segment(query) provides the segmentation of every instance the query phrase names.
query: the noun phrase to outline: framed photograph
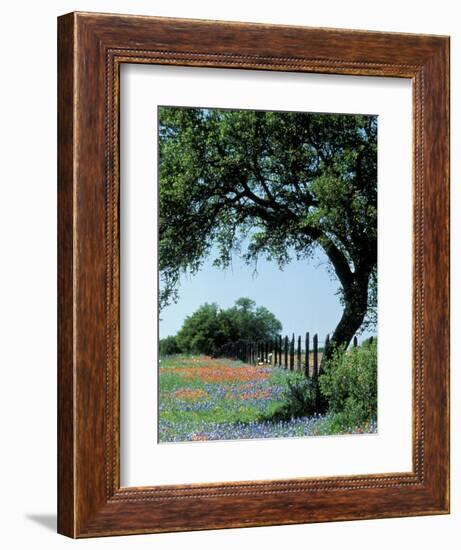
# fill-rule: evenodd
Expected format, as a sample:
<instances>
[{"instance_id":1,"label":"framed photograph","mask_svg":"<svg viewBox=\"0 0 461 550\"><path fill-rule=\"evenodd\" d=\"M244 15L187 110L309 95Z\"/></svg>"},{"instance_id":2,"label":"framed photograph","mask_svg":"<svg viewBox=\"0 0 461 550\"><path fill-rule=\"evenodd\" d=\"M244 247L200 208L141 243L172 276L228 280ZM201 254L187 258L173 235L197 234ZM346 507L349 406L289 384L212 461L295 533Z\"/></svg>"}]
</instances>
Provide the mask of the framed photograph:
<instances>
[{"instance_id":1,"label":"framed photograph","mask_svg":"<svg viewBox=\"0 0 461 550\"><path fill-rule=\"evenodd\" d=\"M72 538L449 513L449 37L74 12L58 19L58 296L58 531Z\"/></svg>"}]
</instances>

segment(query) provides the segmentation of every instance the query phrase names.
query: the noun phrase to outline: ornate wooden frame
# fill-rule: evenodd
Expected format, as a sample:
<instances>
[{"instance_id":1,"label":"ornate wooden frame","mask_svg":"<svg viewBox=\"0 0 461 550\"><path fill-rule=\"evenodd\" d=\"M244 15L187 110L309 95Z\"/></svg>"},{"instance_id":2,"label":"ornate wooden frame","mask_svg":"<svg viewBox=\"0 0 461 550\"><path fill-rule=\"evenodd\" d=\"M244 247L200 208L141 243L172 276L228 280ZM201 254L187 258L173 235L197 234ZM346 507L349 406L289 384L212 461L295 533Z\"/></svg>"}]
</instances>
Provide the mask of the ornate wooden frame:
<instances>
[{"instance_id":1,"label":"ornate wooden frame","mask_svg":"<svg viewBox=\"0 0 461 550\"><path fill-rule=\"evenodd\" d=\"M59 245L58 410L58 532L73 537L80 537L326 521L449 513L449 37L205 21L81 13L71 13L58 18L59 113L58 212ZM327 478L121 488L119 481L119 236L118 220L119 194L119 71L121 63L139 63L399 77L412 78L414 105L414 231L413 468L411 472Z\"/></svg>"}]
</instances>

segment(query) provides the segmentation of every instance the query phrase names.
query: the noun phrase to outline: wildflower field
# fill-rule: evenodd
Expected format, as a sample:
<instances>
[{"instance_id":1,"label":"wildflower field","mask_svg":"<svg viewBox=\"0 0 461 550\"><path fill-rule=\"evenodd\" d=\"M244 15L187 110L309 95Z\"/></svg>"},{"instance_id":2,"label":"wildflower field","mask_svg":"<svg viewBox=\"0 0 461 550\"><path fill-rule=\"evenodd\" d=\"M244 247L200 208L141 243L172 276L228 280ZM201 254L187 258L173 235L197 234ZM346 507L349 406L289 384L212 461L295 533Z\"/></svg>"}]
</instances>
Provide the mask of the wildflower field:
<instances>
[{"instance_id":1,"label":"wildflower field","mask_svg":"<svg viewBox=\"0 0 461 550\"><path fill-rule=\"evenodd\" d=\"M297 374L271 365L255 366L227 359L215 359L205 356L187 356L175 355L161 358L159 373L159 442L166 442L244 439L306 436L313 435L314 429L323 419L317 415L281 421L264 420L272 415L280 405L289 379Z\"/></svg>"}]
</instances>

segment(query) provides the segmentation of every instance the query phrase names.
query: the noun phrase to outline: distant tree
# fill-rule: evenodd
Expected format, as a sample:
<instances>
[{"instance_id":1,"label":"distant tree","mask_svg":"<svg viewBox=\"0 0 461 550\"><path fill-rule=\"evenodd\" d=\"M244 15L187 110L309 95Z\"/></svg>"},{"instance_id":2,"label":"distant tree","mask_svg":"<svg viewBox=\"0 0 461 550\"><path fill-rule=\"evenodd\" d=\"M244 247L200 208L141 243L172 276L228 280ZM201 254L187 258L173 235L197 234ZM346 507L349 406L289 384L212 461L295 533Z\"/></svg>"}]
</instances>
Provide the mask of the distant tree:
<instances>
[{"instance_id":1,"label":"distant tree","mask_svg":"<svg viewBox=\"0 0 461 550\"><path fill-rule=\"evenodd\" d=\"M159 352L160 356L172 355L175 354L180 353L180 348L177 342L176 336L168 336L159 340Z\"/></svg>"},{"instance_id":2,"label":"distant tree","mask_svg":"<svg viewBox=\"0 0 461 550\"><path fill-rule=\"evenodd\" d=\"M233 334L229 341L246 340L269 340L275 338L282 331L282 326L280 322L266 307L262 306L257 307L254 301L248 298L240 298L235 302L235 306L221 312L222 321L227 328L227 332Z\"/></svg>"},{"instance_id":3,"label":"distant tree","mask_svg":"<svg viewBox=\"0 0 461 550\"><path fill-rule=\"evenodd\" d=\"M256 308L255 302L247 298L240 298L235 302L235 306L227 309L220 309L216 303L203 305L195 312L186 319L177 335L176 340L179 347L184 353L203 353L209 355L213 354L217 349L226 343L241 340L266 340L275 338L280 333L282 326L279 320L266 308L261 306Z\"/></svg>"},{"instance_id":4,"label":"distant tree","mask_svg":"<svg viewBox=\"0 0 461 550\"><path fill-rule=\"evenodd\" d=\"M227 336L223 329L219 308L216 303L209 304L205 303L195 312L186 318L180 330L177 335L177 341L181 350L186 353L203 353L209 355L213 353L217 346L222 345L227 341Z\"/></svg>"},{"instance_id":5,"label":"distant tree","mask_svg":"<svg viewBox=\"0 0 461 550\"><path fill-rule=\"evenodd\" d=\"M160 227L159 252L161 285L160 308L177 299L181 273L196 273L213 250L219 250L214 264L224 268L230 265L233 254L239 254L249 264L262 256L282 267L293 259L310 259L318 246L328 257L330 271L339 281L343 314L332 335L331 348L347 345L366 320L367 314L376 310L377 227L377 116L368 116L163 107L159 109L160 185Z\"/></svg>"}]
</instances>

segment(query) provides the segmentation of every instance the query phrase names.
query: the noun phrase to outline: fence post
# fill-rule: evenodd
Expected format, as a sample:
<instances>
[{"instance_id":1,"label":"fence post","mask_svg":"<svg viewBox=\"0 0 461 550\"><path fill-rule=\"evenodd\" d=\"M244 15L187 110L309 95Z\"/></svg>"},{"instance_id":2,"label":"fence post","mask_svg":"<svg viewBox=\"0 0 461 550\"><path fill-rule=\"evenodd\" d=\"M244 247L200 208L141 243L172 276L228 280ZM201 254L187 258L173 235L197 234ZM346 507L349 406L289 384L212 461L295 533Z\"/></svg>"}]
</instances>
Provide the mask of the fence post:
<instances>
[{"instance_id":1,"label":"fence post","mask_svg":"<svg viewBox=\"0 0 461 550\"><path fill-rule=\"evenodd\" d=\"M310 353L309 346L309 332L306 332L305 339L305 375L308 379L309 377L309 351Z\"/></svg>"},{"instance_id":2,"label":"fence post","mask_svg":"<svg viewBox=\"0 0 461 550\"><path fill-rule=\"evenodd\" d=\"M284 364L286 370L288 367L288 336L285 336L285 350Z\"/></svg>"},{"instance_id":3,"label":"fence post","mask_svg":"<svg viewBox=\"0 0 461 550\"><path fill-rule=\"evenodd\" d=\"M315 379L318 375L318 336L316 333L313 338L313 376Z\"/></svg>"},{"instance_id":4,"label":"fence post","mask_svg":"<svg viewBox=\"0 0 461 550\"><path fill-rule=\"evenodd\" d=\"M301 349L301 337L299 334L298 339L298 348L297 365L297 369L300 370L302 369Z\"/></svg>"},{"instance_id":5,"label":"fence post","mask_svg":"<svg viewBox=\"0 0 461 550\"><path fill-rule=\"evenodd\" d=\"M330 345L330 338L329 334L327 334L325 340L324 349L321 363L320 364L320 370L324 364L324 357Z\"/></svg>"},{"instance_id":6,"label":"fence post","mask_svg":"<svg viewBox=\"0 0 461 550\"><path fill-rule=\"evenodd\" d=\"M353 343L353 347L357 347L358 343L358 341L357 336L354 336Z\"/></svg>"},{"instance_id":7,"label":"fence post","mask_svg":"<svg viewBox=\"0 0 461 550\"><path fill-rule=\"evenodd\" d=\"M294 359L295 337L293 332L290 345L290 370L293 371L294 369Z\"/></svg>"}]
</instances>

